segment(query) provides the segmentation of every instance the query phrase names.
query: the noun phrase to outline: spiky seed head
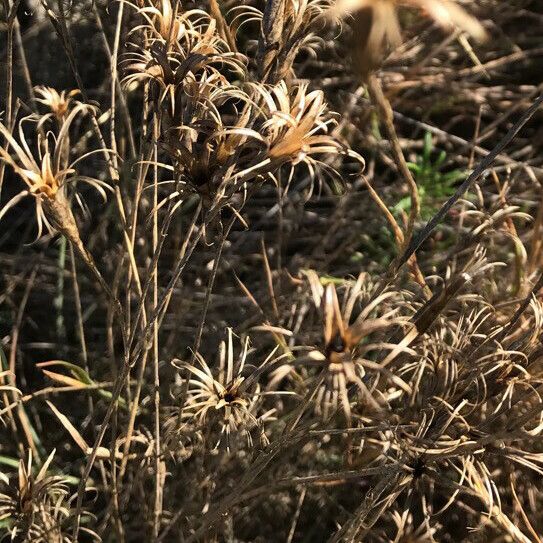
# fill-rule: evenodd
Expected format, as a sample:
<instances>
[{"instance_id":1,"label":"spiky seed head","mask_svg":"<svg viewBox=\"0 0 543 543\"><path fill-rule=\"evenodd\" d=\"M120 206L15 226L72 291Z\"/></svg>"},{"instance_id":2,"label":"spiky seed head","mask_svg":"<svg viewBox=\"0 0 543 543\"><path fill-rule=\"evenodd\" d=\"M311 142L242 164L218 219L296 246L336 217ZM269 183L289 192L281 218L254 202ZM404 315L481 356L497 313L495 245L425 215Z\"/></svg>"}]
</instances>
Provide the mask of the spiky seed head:
<instances>
[{"instance_id":1,"label":"spiky seed head","mask_svg":"<svg viewBox=\"0 0 543 543\"><path fill-rule=\"evenodd\" d=\"M64 90L59 93L57 90L51 87L43 86L39 86L34 89L37 95L36 100L45 105L58 120L62 120L68 112L72 104L73 97L80 93L80 91L76 89L69 91Z\"/></svg>"}]
</instances>

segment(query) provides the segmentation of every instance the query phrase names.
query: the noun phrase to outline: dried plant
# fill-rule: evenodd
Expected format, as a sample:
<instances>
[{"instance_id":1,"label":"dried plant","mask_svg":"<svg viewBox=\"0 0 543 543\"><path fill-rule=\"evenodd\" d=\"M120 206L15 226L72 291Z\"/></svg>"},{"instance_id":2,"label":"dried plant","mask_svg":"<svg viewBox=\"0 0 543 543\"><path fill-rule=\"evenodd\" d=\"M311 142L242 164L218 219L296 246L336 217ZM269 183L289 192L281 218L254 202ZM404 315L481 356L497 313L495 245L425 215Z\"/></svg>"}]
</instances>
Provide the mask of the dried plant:
<instances>
[{"instance_id":1,"label":"dried plant","mask_svg":"<svg viewBox=\"0 0 543 543\"><path fill-rule=\"evenodd\" d=\"M541 8L534 0L275 0L263 1L98 0L91 2L0 1L2 121L0 125L0 405L0 539L25 542L238 541L367 541L372 543L542 540L543 398L543 319L541 261L543 213L539 75Z\"/></svg>"},{"instance_id":2,"label":"dried plant","mask_svg":"<svg viewBox=\"0 0 543 543\"><path fill-rule=\"evenodd\" d=\"M318 389L315 398L317 412L327 419L329 415L341 407L348 424L351 420L351 403L353 399L349 393L349 385L354 385L361 394L361 403L371 410L380 410L379 401L371 395L364 381L366 376L366 368L379 369L367 357L367 353L385 346L378 343L372 343L367 341L372 334L384 331L401 322L396 317L397 309L390 310L379 316L374 316L375 308L384 307L383 302L394 293L383 293L362 308L358 307L364 283L368 277L362 272L355 283L346 289L343 305L340 305L334 283L328 283L324 289L316 275L310 272L307 276L311 286L316 305L320 306L322 314L322 336L320 349L311 351L299 359L298 363L306 363L313 366L322 367L324 382ZM357 314L353 319L355 309Z\"/></svg>"},{"instance_id":3,"label":"dried plant","mask_svg":"<svg viewBox=\"0 0 543 543\"><path fill-rule=\"evenodd\" d=\"M233 438L240 434L244 435L249 445L252 444L251 431L255 428L260 428L260 440L266 444L266 437L261 424L271 413L258 413L260 390L259 383L250 375L244 376L245 364L249 348L249 337L244 340L240 353L235 358L232 330L228 330L228 342L222 342L219 347L219 371L215 376L206 362L200 354L196 353L194 364L174 360L173 364L181 370L185 370L191 374L188 384L188 393L186 404L181 407L180 418L193 420L202 428L209 427L209 432L213 433L214 425L218 426L219 439L214 447L218 447L222 441L228 450L230 448ZM273 352L260 366L253 371L259 371L272 360Z\"/></svg>"},{"instance_id":4,"label":"dried plant","mask_svg":"<svg viewBox=\"0 0 543 543\"><path fill-rule=\"evenodd\" d=\"M67 480L61 476L49 475L48 471L56 451L53 451L46 460L37 474L33 473L32 456L29 451L27 461L20 460L17 481L11 482L9 478L4 476L3 481L4 489L0 496L0 517L6 524L11 540L24 542L49 543L68 543L73 541L70 536L71 524L75 519L69 497ZM85 532L93 539L100 539L93 531L85 528Z\"/></svg>"},{"instance_id":5,"label":"dried plant","mask_svg":"<svg viewBox=\"0 0 543 543\"><path fill-rule=\"evenodd\" d=\"M66 117L65 113L70 104L60 95L56 95L51 91L42 91L43 101L47 92L47 101L52 113L41 118L25 117L19 123L19 142L14 138L6 126L0 123L0 132L13 150L13 155L5 148L0 148L0 155L3 161L11 167L28 188L18 193L3 207L0 218L24 197L32 195L35 199L38 234L40 238L44 224L49 229L55 227L72 232L75 237L77 228L70 209L68 189L69 185L80 181L88 184L97 190L105 200L106 194L103 188L108 186L101 180L77 174L75 167L77 163L87 157L87 153L71 161L66 154L69 143L69 128L77 117L88 112L89 106L82 103L77 103ZM57 134L49 132L44 135L38 133L37 153L32 154L24 132L24 125L29 122L41 124L52 114L56 115L61 124Z\"/></svg>"}]
</instances>

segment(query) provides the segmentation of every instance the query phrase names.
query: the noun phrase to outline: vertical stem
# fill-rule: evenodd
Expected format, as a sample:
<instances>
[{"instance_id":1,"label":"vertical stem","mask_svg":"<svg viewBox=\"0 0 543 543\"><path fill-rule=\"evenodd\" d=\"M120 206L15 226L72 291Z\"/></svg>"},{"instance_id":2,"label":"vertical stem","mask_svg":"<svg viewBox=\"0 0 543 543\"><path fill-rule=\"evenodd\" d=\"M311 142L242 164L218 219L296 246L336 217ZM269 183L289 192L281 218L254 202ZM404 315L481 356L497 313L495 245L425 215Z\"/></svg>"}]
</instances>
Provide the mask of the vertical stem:
<instances>
[{"instance_id":1,"label":"vertical stem","mask_svg":"<svg viewBox=\"0 0 543 543\"><path fill-rule=\"evenodd\" d=\"M264 11L259 42L258 61L260 75L260 79L264 82L272 84L276 83L276 74L278 66L274 66L280 50L284 24L285 0L267 0Z\"/></svg>"},{"instance_id":2,"label":"vertical stem","mask_svg":"<svg viewBox=\"0 0 543 543\"><path fill-rule=\"evenodd\" d=\"M9 384L15 389L17 386L17 373L16 369L17 351L19 336L27 303L37 275L38 267L35 266L28 279L23 296L20 303L15 322L12 328L11 337L11 344L9 358ZM33 430L23 405L22 403L18 403L16 392L12 392L13 401L17 403L17 414L28 444L32 451L33 456L38 459L40 458L39 452L33 438Z\"/></svg>"},{"instance_id":3,"label":"vertical stem","mask_svg":"<svg viewBox=\"0 0 543 543\"><path fill-rule=\"evenodd\" d=\"M406 250L413 236L415 223L420 213L420 204L417 185L407 165L394 125L393 111L390 103L384 94L379 80L373 73L368 80L368 90L372 100L378 111L380 117L385 127L391 146L396 164L400 173L406 182L410 194L411 204L408 222L401 249L400 254ZM416 282L422 287L427 298L431 297L432 293L425 281L424 276L417 263L415 254L409 260L410 270Z\"/></svg>"},{"instance_id":4,"label":"vertical stem","mask_svg":"<svg viewBox=\"0 0 543 543\"><path fill-rule=\"evenodd\" d=\"M377 108L380 117L385 127L391 146L398 170L404 179L408 187L411 200L410 212L404 240L404 244L403 251L408 245L412 236L415 222L420 213L420 205L417 185L408 167L396 133L394 125L392 108L389 101L384 94L379 79L374 75L370 75L368 82L368 89L373 102Z\"/></svg>"},{"instance_id":5,"label":"vertical stem","mask_svg":"<svg viewBox=\"0 0 543 543\"><path fill-rule=\"evenodd\" d=\"M66 332L63 313L64 301L64 277L66 261L66 253L67 241L65 236L61 236L59 240L59 252L57 262L57 295L53 301L53 305L56 311L56 317L55 321L57 337L57 340L60 345L64 345L66 338Z\"/></svg>"},{"instance_id":6,"label":"vertical stem","mask_svg":"<svg viewBox=\"0 0 543 543\"><path fill-rule=\"evenodd\" d=\"M213 268L211 273L206 291L206 295L198 328L193 348L193 361L194 363L194 358L199 349L208 309L209 309L210 300L220 261L225 242L234 223L237 218L237 214L234 214L227 226L221 234L217 235L217 247L213 263Z\"/></svg>"},{"instance_id":7,"label":"vertical stem","mask_svg":"<svg viewBox=\"0 0 543 543\"><path fill-rule=\"evenodd\" d=\"M15 39L17 47L18 55L24 80L27 87L28 94L31 101L34 109L36 108L36 100L32 83L31 75L29 70L21 34L20 26L17 20L14 29Z\"/></svg>"},{"instance_id":8,"label":"vertical stem","mask_svg":"<svg viewBox=\"0 0 543 543\"><path fill-rule=\"evenodd\" d=\"M13 101L13 60L14 32L16 21L16 14L18 6L21 0L15 0L11 7L9 0L4 0L4 7L7 18L6 57L6 70L5 93L6 97L5 110L5 124L9 131L12 127ZM1 196L5 169L5 162L0 160L0 194Z\"/></svg>"},{"instance_id":9,"label":"vertical stem","mask_svg":"<svg viewBox=\"0 0 543 543\"><path fill-rule=\"evenodd\" d=\"M158 539L162 510L162 499L163 475L164 471L160 457L160 387L159 364L159 325L158 320L155 320L153 326L153 358L154 380L154 400L155 460L155 494L153 524L153 540ZM158 120L155 114L154 121L154 141L153 182L154 186L153 193L153 254L157 252L159 231L158 228L158 214L157 210L158 202L158 152L157 143L159 135L158 124ZM153 274L153 307L158 306L158 270L156 267Z\"/></svg>"}]
</instances>

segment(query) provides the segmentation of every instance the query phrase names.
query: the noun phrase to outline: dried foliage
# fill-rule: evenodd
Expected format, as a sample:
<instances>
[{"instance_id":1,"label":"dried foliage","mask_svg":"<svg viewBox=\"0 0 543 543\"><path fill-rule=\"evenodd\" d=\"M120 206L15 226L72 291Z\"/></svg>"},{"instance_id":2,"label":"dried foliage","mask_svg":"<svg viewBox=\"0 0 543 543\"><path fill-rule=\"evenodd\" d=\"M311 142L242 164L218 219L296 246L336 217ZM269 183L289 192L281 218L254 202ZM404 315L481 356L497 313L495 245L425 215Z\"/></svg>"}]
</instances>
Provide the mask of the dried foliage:
<instances>
[{"instance_id":1,"label":"dried foliage","mask_svg":"<svg viewBox=\"0 0 543 543\"><path fill-rule=\"evenodd\" d=\"M273 0L261 1L101 0L87 2L4 0L0 9L2 72L0 135L0 420L0 540L22 542L243 541L418 542L495 541L534 542L542 540L543 411L542 190L541 72L543 7L535 0Z\"/></svg>"}]
</instances>

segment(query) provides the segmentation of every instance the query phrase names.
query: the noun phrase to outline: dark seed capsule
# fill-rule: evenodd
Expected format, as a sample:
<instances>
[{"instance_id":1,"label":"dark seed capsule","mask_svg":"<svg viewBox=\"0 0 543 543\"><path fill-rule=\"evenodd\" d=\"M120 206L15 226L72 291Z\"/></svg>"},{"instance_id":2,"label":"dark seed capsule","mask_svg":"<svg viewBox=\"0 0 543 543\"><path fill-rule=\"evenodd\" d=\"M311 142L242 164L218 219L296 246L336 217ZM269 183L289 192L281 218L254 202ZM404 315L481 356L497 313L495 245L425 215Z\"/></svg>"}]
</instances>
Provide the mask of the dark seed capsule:
<instances>
[{"instance_id":1,"label":"dark seed capsule","mask_svg":"<svg viewBox=\"0 0 543 543\"><path fill-rule=\"evenodd\" d=\"M426 466L423 457L418 457L420 458L417 458L412 466L413 472L413 478L415 479L419 479L424 474L426 470Z\"/></svg>"},{"instance_id":2,"label":"dark seed capsule","mask_svg":"<svg viewBox=\"0 0 543 543\"><path fill-rule=\"evenodd\" d=\"M346 347L345 341L344 340L340 333L338 332L329 343L327 349L332 352L335 352L340 353L344 351Z\"/></svg>"},{"instance_id":3,"label":"dark seed capsule","mask_svg":"<svg viewBox=\"0 0 543 543\"><path fill-rule=\"evenodd\" d=\"M236 398L235 394L232 392L228 392L224 395L223 399L228 403L229 403L233 402Z\"/></svg>"}]
</instances>

